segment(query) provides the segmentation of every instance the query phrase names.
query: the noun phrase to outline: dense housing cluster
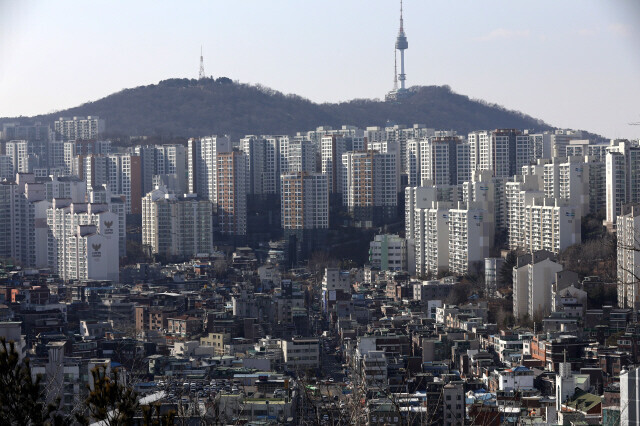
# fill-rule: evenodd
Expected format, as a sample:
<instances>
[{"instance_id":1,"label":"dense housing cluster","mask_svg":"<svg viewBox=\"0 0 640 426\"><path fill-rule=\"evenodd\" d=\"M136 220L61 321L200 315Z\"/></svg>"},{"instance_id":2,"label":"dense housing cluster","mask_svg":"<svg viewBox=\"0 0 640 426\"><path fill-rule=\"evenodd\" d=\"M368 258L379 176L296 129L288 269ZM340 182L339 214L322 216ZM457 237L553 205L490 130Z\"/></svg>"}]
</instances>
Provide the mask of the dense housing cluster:
<instances>
[{"instance_id":1,"label":"dense housing cluster","mask_svg":"<svg viewBox=\"0 0 640 426\"><path fill-rule=\"evenodd\" d=\"M30 358L32 374L42 375L48 401L58 401L61 413L80 412L93 381L90 371L98 365L114 371L143 398L194 422L306 424L497 424L522 422L633 424L640 334L637 319L640 283L640 147L637 140L593 141L576 131L481 130L462 135L417 124L410 126L318 128L293 135L206 136L168 144L133 142L127 146L104 137L105 120L94 117L61 118L52 125L4 123L0 159L0 336L16 342L20 356ZM578 260L571 254L596 242L602 254Z\"/></svg>"}]
</instances>

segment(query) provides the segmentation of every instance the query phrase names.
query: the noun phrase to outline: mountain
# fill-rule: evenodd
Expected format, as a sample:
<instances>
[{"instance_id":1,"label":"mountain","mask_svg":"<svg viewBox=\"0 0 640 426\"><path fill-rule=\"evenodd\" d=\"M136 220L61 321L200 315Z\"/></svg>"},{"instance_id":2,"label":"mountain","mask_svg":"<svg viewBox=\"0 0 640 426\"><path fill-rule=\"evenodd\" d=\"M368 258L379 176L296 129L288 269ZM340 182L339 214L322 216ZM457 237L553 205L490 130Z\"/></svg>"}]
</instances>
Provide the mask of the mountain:
<instances>
[{"instance_id":1,"label":"mountain","mask_svg":"<svg viewBox=\"0 0 640 426\"><path fill-rule=\"evenodd\" d=\"M411 87L409 96L398 103L390 103L377 100L360 99L339 103L315 103L296 95L285 94L259 85L251 85L234 82L227 78L209 78L201 80L171 79L154 84L123 90L96 101L58 112L28 118L44 122L52 122L62 116L79 116L96 115L106 119L108 136L162 136L171 138L190 137L214 134L228 134L235 138L248 134L294 134L299 131L308 131L322 125L336 127L346 124L364 127L392 123L405 124L422 123L437 129L452 129L464 134L472 130L502 128L549 130L550 126L525 114L454 93L448 86ZM25 117L0 119L0 122L20 120L25 122Z\"/></svg>"}]
</instances>

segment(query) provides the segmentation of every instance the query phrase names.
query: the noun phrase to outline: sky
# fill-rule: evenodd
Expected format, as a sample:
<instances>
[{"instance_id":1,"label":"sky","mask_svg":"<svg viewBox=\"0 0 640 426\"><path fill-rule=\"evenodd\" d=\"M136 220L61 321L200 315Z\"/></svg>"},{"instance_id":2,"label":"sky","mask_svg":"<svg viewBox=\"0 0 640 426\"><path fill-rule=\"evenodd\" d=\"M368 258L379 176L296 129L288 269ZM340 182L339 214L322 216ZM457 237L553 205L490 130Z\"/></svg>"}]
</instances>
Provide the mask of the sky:
<instances>
[{"instance_id":1,"label":"sky","mask_svg":"<svg viewBox=\"0 0 640 426\"><path fill-rule=\"evenodd\" d=\"M170 78L197 78L202 45L206 74L252 84L259 83L285 93L294 93L316 102L334 102L360 98L381 99L393 86L394 43L399 23L399 2L392 0L309 0L145 1L0 0L0 117L47 113L94 101L122 89L151 84ZM410 45L405 54L407 86L449 85L454 92L518 110L558 127L590 130L609 138L640 138L640 126L629 126L630 122L640 122L640 1L634 0L457 0L405 0L404 5L405 31Z\"/></svg>"}]
</instances>

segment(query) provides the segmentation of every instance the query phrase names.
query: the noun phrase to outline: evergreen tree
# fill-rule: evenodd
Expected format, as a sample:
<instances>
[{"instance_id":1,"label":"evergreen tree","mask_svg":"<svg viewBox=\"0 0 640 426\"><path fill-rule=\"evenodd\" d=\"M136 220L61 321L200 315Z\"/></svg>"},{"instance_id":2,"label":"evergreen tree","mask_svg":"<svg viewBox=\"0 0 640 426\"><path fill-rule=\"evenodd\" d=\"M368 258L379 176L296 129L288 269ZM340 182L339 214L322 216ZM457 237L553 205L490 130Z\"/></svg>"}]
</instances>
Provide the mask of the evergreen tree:
<instances>
[{"instance_id":1,"label":"evergreen tree","mask_svg":"<svg viewBox=\"0 0 640 426\"><path fill-rule=\"evenodd\" d=\"M44 392L40 384L41 376L32 377L29 359L20 360L20 356L13 341L7 342L5 338L0 338L0 425L16 425L20 426L37 425L61 425L69 423L65 418L57 413L57 404L46 404Z\"/></svg>"},{"instance_id":2,"label":"evergreen tree","mask_svg":"<svg viewBox=\"0 0 640 426\"><path fill-rule=\"evenodd\" d=\"M130 388L120 383L118 379L118 369L114 369L110 377L108 374L105 366L97 366L91 371L94 385L85 402L86 404L89 417L92 421L101 421L107 426L127 425L132 423L137 410L139 406L137 399L137 394ZM85 418L78 418L78 421L84 424L88 424L89 420Z\"/></svg>"}]
</instances>

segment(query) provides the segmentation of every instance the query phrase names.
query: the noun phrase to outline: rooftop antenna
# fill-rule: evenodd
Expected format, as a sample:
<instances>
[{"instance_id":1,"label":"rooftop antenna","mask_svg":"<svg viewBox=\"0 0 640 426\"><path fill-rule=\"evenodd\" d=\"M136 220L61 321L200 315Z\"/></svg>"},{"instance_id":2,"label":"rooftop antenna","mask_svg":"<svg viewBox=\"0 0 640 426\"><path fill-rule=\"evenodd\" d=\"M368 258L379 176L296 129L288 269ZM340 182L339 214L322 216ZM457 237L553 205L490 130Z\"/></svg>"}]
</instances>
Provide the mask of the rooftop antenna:
<instances>
[{"instance_id":1,"label":"rooftop antenna","mask_svg":"<svg viewBox=\"0 0 640 426\"><path fill-rule=\"evenodd\" d=\"M202 49L202 45L201 47L200 63L199 74L199 80L201 80L205 78L205 74L204 67Z\"/></svg>"}]
</instances>

